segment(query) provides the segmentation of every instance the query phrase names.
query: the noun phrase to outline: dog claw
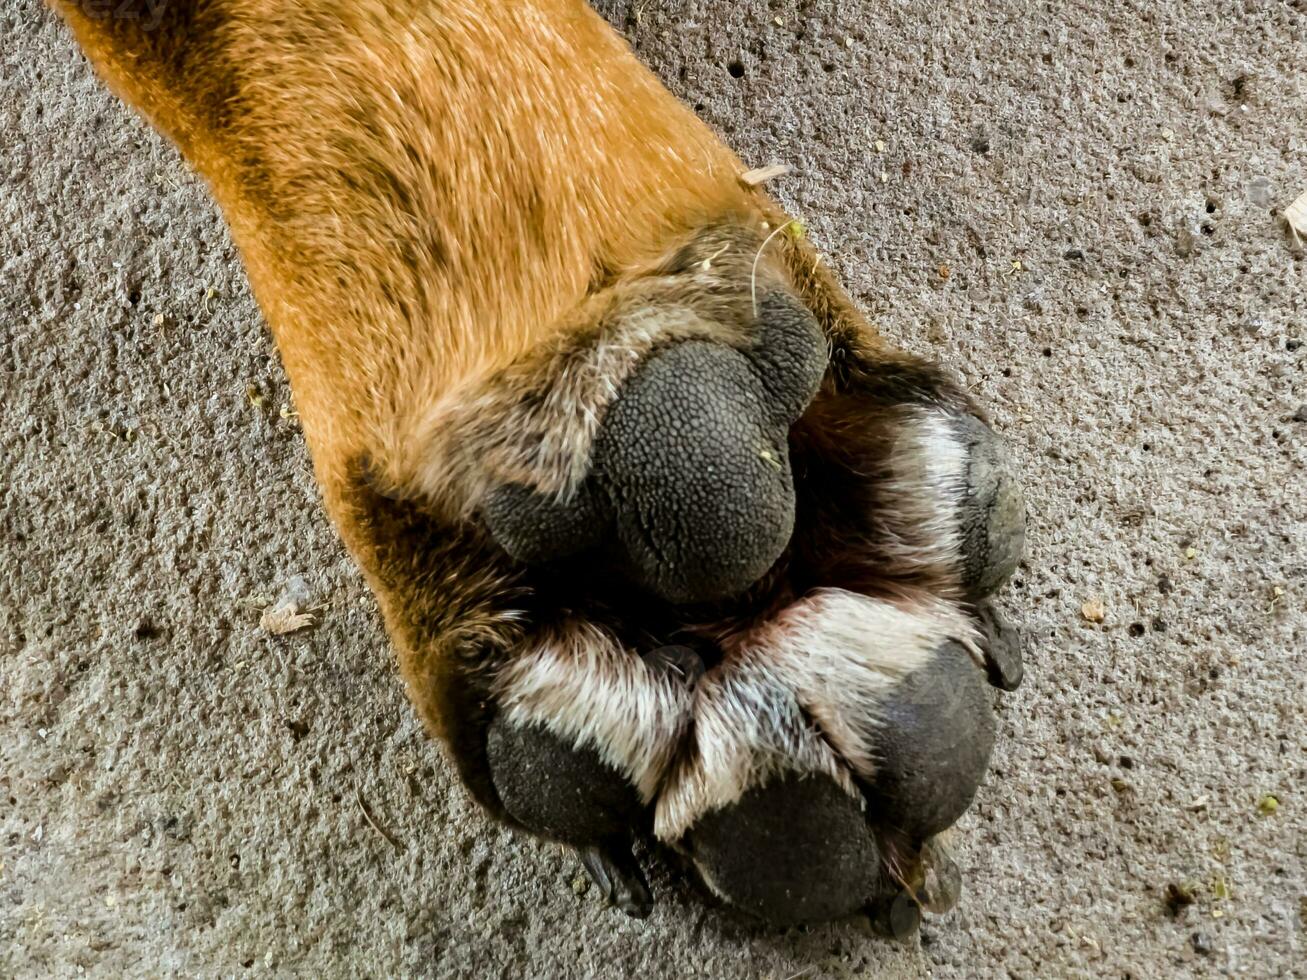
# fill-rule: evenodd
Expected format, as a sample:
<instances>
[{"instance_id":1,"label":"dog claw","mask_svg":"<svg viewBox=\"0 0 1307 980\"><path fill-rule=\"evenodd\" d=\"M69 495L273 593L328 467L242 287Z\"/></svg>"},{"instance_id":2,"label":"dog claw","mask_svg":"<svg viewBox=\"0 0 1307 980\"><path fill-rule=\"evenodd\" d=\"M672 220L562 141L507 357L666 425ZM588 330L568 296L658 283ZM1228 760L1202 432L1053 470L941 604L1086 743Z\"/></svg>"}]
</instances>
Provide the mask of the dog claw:
<instances>
[{"instance_id":1,"label":"dog claw","mask_svg":"<svg viewBox=\"0 0 1307 980\"><path fill-rule=\"evenodd\" d=\"M905 942L918 932L921 922L921 909L908 891L902 890L872 904L866 911L876 934L901 942Z\"/></svg>"},{"instance_id":2,"label":"dog claw","mask_svg":"<svg viewBox=\"0 0 1307 980\"><path fill-rule=\"evenodd\" d=\"M918 903L924 910L937 914L947 912L955 906L961 894L962 882L960 871L944 846L933 840L926 843L922 849L919 882L914 883L913 893Z\"/></svg>"},{"instance_id":3,"label":"dog claw","mask_svg":"<svg viewBox=\"0 0 1307 980\"><path fill-rule=\"evenodd\" d=\"M607 902L633 918L646 918L653 907L653 898L637 862L626 846L614 845L584 847L577 851L580 862L589 876L601 890Z\"/></svg>"},{"instance_id":4,"label":"dog claw","mask_svg":"<svg viewBox=\"0 0 1307 980\"><path fill-rule=\"evenodd\" d=\"M977 619L983 631L985 640L982 650L987 677L991 685L1005 691L1011 692L1019 687L1024 676L1023 637L1019 629L1010 623L989 603L983 603L977 610Z\"/></svg>"}]
</instances>

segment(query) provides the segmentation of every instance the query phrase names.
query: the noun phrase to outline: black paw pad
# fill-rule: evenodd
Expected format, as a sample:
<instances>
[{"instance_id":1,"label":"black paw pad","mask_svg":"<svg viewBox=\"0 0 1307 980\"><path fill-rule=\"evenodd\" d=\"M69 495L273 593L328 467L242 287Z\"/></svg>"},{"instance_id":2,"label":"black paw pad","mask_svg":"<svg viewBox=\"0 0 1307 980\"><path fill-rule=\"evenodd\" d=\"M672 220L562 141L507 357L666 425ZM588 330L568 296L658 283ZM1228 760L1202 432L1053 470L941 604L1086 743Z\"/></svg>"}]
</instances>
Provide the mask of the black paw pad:
<instances>
[{"instance_id":1,"label":"black paw pad","mask_svg":"<svg viewBox=\"0 0 1307 980\"><path fill-rule=\"evenodd\" d=\"M1020 483L1012 460L1001 439L977 417L967 415L956 418L953 423L954 432L965 448L964 496L959 504L959 517L962 559L962 584L969 598L976 599L993 593L1012 575L1021 559L1025 545L1025 505Z\"/></svg>"},{"instance_id":2,"label":"black paw pad","mask_svg":"<svg viewBox=\"0 0 1307 980\"><path fill-rule=\"evenodd\" d=\"M635 787L589 747L577 748L539 725L517 726L499 717L492 722L487 733L487 758L493 783L506 812L523 827L541 836L578 847L594 846L614 838L625 839L640 822L644 810Z\"/></svg>"},{"instance_id":3,"label":"black paw pad","mask_svg":"<svg viewBox=\"0 0 1307 980\"><path fill-rule=\"evenodd\" d=\"M918 843L952 825L969 807L985 773L993 743L995 728L986 681L965 647L954 641L948 641L921 667L902 677L878 708L879 760L873 779L863 788L868 800L868 815L874 822Z\"/></svg>"},{"instance_id":4,"label":"black paw pad","mask_svg":"<svg viewBox=\"0 0 1307 980\"><path fill-rule=\"evenodd\" d=\"M637 584L676 604L711 601L742 592L765 573L787 545L794 526L795 496L788 451L788 430L816 391L826 364L826 343L812 315L792 298L773 293L761 300L754 347L745 351L706 341L682 341L651 354L626 382L611 404L592 448L588 480L573 498L562 503L521 488L505 488L492 494L483 511L492 534L513 557L532 563L597 547L604 549Z\"/></svg>"},{"instance_id":5,"label":"black paw pad","mask_svg":"<svg viewBox=\"0 0 1307 980\"><path fill-rule=\"evenodd\" d=\"M565 504L523 485L511 484L498 487L489 494L483 506L483 517L495 540L514 558L530 565L569 556L600 545L611 519L607 503L598 497L592 484L586 482Z\"/></svg>"},{"instance_id":6,"label":"black paw pad","mask_svg":"<svg viewBox=\"0 0 1307 980\"><path fill-rule=\"evenodd\" d=\"M736 907L779 926L840 918L860 910L876 891L880 865L879 852L861 806L828 777L788 775L746 792L736 803L703 816L683 841L708 887Z\"/></svg>"}]
</instances>

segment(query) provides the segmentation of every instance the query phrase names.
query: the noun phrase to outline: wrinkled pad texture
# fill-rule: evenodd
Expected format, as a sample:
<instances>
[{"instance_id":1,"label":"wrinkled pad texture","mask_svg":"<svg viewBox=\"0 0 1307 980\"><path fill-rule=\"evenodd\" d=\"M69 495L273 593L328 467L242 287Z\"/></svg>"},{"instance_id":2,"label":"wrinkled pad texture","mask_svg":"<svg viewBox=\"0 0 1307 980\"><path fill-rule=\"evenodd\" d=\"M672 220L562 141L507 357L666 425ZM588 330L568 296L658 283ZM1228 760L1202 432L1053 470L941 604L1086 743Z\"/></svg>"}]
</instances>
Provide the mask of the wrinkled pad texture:
<instances>
[{"instance_id":1,"label":"wrinkled pad texture","mask_svg":"<svg viewBox=\"0 0 1307 980\"><path fill-rule=\"evenodd\" d=\"M794 524L795 494L787 447L787 430L813 396L826 366L826 344L813 317L793 298L774 293L760 301L751 347L742 351L705 341L683 341L654 350L626 382L608 408L591 453L589 478L562 502L518 485L494 490L483 513L493 534L511 555L529 563L569 556L588 549L603 550L638 585L673 603L692 603L721 599L743 591L765 573L788 543Z\"/></svg>"}]
</instances>

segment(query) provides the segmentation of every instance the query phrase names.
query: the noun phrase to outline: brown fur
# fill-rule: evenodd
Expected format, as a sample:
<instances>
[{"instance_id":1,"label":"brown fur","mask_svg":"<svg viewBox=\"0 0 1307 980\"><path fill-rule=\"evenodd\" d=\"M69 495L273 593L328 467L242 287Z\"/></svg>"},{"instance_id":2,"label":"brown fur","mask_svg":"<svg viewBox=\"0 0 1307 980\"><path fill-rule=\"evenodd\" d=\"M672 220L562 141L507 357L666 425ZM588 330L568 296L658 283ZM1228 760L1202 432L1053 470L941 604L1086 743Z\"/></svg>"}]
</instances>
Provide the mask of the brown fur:
<instances>
[{"instance_id":1,"label":"brown fur","mask_svg":"<svg viewBox=\"0 0 1307 980\"><path fill-rule=\"evenodd\" d=\"M449 743L471 790L492 810L501 810L485 770L482 741L494 671L530 631L549 629L557 616L470 516L487 480L513 478L561 493L575 482L590 426L625 367L603 361L596 335L626 355L684 335L743 342L728 326L749 296L723 286L749 273L764 239L786 219L774 202L741 182L742 163L644 68L605 22L578 0L52 0L107 83L172 139L209 183L228 220L289 375L327 508L379 597L412 699L426 722ZM817 315L833 347L826 396L850 386L880 385L891 399L938 386L927 370L884 349L804 240L782 233L758 268L763 280L787 282ZM564 417L573 419L567 446L544 452L542 437ZM652 332L640 315L655 306L663 313ZM565 392L549 387L572 371Z\"/></svg>"}]
</instances>

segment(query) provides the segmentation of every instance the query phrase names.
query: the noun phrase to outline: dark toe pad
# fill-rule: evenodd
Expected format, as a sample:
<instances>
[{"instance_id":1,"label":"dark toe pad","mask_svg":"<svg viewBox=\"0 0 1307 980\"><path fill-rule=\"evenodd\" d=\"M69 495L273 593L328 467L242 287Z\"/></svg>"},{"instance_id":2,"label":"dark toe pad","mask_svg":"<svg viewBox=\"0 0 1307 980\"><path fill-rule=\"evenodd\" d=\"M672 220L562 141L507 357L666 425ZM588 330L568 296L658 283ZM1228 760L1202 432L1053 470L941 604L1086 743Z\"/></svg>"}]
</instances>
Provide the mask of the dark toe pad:
<instances>
[{"instance_id":1,"label":"dark toe pad","mask_svg":"<svg viewBox=\"0 0 1307 980\"><path fill-rule=\"evenodd\" d=\"M904 676L886 696L879 710L879 762L873 779L865 786L869 814L875 822L917 843L951 826L970 805L986 770L994 738L994 719L985 678L963 645L949 640L920 668Z\"/></svg>"},{"instance_id":2,"label":"dark toe pad","mask_svg":"<svg viewBox=\"0 0 1307 980\"><path fill-rule=\"evenodd\" d=\"M876 890L879 873L879 853L860 804L827 777L787 775L749 791L735 804L703 816L684 841L708 887L738 908L779 925L828 920L852 914L864 906Z\"/></svg>"},{"instance_id":3,"label":"dark toe pad","mask_svg":"<svg viewBox=\"0 0 1307 980\"><path fill-rule=\"evenodd\" d=\"M580 847L594 846L614 838L625 839L640 821L643 808L636 790L625 777L603 761L591 747L576 748L540 726L515 726L500 717L493 721L487 734L487 754L491 777L504 808L515 821L540 836Z\"/></svg>"},{"instance_id":4,"label":"dark toe pad","mask_svg":"<svg viewBox=\"0 0 1307 980\"><path fill-rule=\"evenodd\" d=\"M965 448L964 493L959 505L963 585L969 598L976 599L993 593L1012 575L1021 559L1025 545L1025 505L1020 483L1009 453L1000 438L984 423L973 415L954 418L953 426L956 436Z\"/></svg>"}]
</instances>

